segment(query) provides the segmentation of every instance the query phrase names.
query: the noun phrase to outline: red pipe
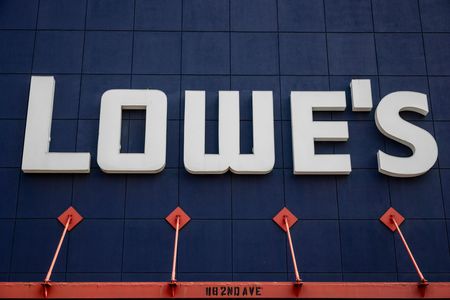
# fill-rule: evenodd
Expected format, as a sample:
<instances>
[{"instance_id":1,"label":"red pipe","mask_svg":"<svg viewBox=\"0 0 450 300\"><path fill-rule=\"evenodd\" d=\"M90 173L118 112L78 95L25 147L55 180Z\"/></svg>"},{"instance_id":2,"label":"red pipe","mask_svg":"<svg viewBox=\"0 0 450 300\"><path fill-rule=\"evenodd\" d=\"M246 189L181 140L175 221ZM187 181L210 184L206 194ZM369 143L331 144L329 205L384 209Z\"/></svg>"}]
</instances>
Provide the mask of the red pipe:
<instances>
[{"instance_id":1,"label":"red pipe","mask_svg":"<svg viewBox=\"0 0 450 300\"><path fill-rule=\"evenodd\" d=\"M58 245L52 261L47 274L44 280L44 283L48 283L50 280L52 273L54 267L57 259L63 242L66 234L68 230L69 225L72 219L72 215L69 215L63 232Z\"/></svg>"},{"instance_id":2,"label":"red pipe","mask_svg":"<svg viewBox=\"0 0 450 300\"><path fill-rule=\"evenodd\" d=\"M44 297L47 298L48 296L48 289L50 286L50 280L54 266L55 266L61 248L66 234L68 230L70 223L72 220L72 215L69 215L66 224L56 250L50 266L46 276L42 285L44 290Z\"/></svg>"},{"instance_id":3,"label":"red pipe","mask_svg":"<svg viewBox=\"0 0 450 300\"><path fill-rule=\"evenodd\" d=\"M171 282L174 283L176 282L176 269L177 257L178 241L179 231L180 217L178 214L176 217L176 224L175 241L174 245L173 264L172 269Z\"/></svg>"},{"instance_id":4,"label":"red pipe","mask_svg":"<svg viewBox=\"0 0 450 300\"><path fill-rule=\"evenodd\" d=\"M284 220L286 228L287 235L289 243L291 255L292 257L295 275L296 279L296 283L301 283L301 279L299 274L297 265L296 260L294 249L290 232L290 229L287 216L284 216Z\"/></svg>"},{"instance_id":5,"label":"red pipe","mask_svg":"<svg viewBox=\"0 0 450 300\"><path fill-rule=\"evenodd\" d=\"M406 249L411 260L420 278L420 283L423 285L427 285L427 281L421 271L409 247L403 235L401 230L394 217L395 216L391 216L391 220L394 224Z\"/></svg>"}]
</instances>

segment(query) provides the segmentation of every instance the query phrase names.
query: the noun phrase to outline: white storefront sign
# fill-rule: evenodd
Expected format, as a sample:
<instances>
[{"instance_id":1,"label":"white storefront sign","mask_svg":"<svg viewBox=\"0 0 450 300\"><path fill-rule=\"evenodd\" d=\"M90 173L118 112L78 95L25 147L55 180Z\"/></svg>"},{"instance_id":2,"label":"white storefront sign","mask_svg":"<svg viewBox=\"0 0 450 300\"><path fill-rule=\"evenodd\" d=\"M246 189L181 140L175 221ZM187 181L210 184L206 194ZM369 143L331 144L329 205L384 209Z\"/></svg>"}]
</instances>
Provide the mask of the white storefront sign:
<instances>
[{"instance_id":1,"label":"white storefront sign","mask_svg":"<svg viewBox=\"0 0 450 300\"><path fill-rule=\"evenodd\" d=\"M273 108L273 95L271 91L252 91L253 125L253 154L240 154L239 91L219 91L219 154L205 154L205 91L185 91L184 152L184 164L187 171L193 174L220 174L229 171L238 174L268 174L275 164L275 142ZM109 173L158 173L164 169L166 157L167 111L167 97L161 90L106 90L101 100L97 161L103 171ZM345 141L349 139L348 124L344 121L313 121L313 111L344 111L346 107L345 91L291 91L291 115L293 162L293 173L297 175L306 174L324 175L329 174L351 174L351 154L315 154L314 143L320 141ZM438 149L435 139L426 131L404 120L398 115L402 111L413 111L425 116L429 112L426 94L403 91L386 95L379 103L375 113L376 126L383 135L410 148L413 154L408 157L393 156L379 150L377 154L379 172L393 177L414 177L425 173L434 165L438 156ZM59 153L49 152L55 84L54 77L32 76L31 83L23 154L22 169L25 173L90 173L90 153ZM120 153L122 109L146 109L145 144L143 153ZM372 98L370 80L351 80L352 111L372 111Z\"/></svg>"}]
</instances>

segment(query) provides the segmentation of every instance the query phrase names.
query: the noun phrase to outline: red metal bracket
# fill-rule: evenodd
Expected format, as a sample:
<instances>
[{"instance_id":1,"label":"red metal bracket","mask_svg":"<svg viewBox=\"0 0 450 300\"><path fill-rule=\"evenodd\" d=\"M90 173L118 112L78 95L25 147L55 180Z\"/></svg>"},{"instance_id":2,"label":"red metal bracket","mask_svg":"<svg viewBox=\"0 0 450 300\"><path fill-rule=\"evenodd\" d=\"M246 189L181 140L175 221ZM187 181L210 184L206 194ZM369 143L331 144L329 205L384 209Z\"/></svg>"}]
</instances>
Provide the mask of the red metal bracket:
<instances>
[{"instance_id":1,"label":"red metal bracket","mask_svg":"<svg viewBox=\"0 0 450 300\"><path fill-rule=\"evenodd\" d=\"M190 220L190 218L179 206L166 217L166 221L175 229L175 237L174 246L173 261L171 279L169 285L171 289L173 298L175 295L175 290L177 285L176 274L177 255L178 249L179 230L183 228Z\"/></svg>"},{"instance_id":2,"label":"red metal bracket","mask_svg":"<svg viewBox=\"0 0 450 300\"><path fill-rule=\"evenodd\" d=\"M391 207L380 217L380 221L385 225L393 232L397 231L408 254L420 279L419 286L424 287L428 285L428 281L426 280L417 263L406 241L400 228L400 225L404 222L405 218L397 211Z\"/></svg>"},{"instance_id":3,"label":"red metal bracket","mask_svg":"<svg viewBox=\"0 0 450 300\"><path fill-rule=\"evenodd\" d=\"M50 281L53 269L55 265L67 231L70 231L84 219L73 207L70 207L58 217L58 221L63 225L64 225L64 229L59 242L56 249L55 253L48 271L43 283L42 284L44 291L44 297L47 298L48 296L48 290L51 286Z\"/></svg>"},{"instance_id":4,"label":"red metal bracket","mask_svg":"<svg viewBox=\"0 0 450 300\"><path fill-rule=\"evenodd\" d=\"M177 215L179 218L179 229L181 229L189 222L191 218L179 207L178 207L175 209L165 218L168 223L175 229L176 229L177 219Z\"/></svg>"},{"instance_id":5,"label":"red metal bracket","mask_svg":"<svg viewBox=\"0 0 450 300\"><path fill-rule=\"evenodd\" d=\"M395 218L396 221L399 226L404 222L405 218L397 211L393 208L391 207L380 217L380 221L385 225L392 231L394 232L398 229L397 228L394 223L393 224L392 218Z\"/></svg>"},{"instance_id":6,"label":"red metal bracket","mask_svg":"<svg viewBox=\"0 0 450 300\"><path fill-rule=\"evenodd\" d=\"M66 224L69 217L71 217L72 218L69 225L67 230L70 231L80 223L83 219L83 217L76 211L74 207L71 206L58 217L58 221L63 225L65 225Z\"/></svg>"},{"instance_id":7,"label":"red metal bracket","mask_svg":"<svg viewBox=\"0 0 450 300\"><path fill-rule=\"evenodd\" d=\"M297 222L298 218L285 207L278 213L278 214L274 216L273 220L276 224L280 226L280 228L286 232L290 248L294 269L296 279L295 286L299 287L303 284L298 270L293 244L290 232L290 228Z\"/></svg>"}]
</instances>

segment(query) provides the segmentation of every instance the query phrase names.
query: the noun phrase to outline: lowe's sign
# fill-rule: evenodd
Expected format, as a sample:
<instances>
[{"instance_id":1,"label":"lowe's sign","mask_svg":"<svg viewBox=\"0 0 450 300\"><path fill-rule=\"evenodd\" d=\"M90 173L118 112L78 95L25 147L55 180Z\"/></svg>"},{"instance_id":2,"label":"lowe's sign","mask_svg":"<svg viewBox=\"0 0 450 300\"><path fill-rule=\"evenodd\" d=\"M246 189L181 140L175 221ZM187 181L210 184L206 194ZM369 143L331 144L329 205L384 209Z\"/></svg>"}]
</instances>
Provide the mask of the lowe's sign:
<instances>
[{"instance_id":1,"label":"lowe's sign","mask_svg":"<svg viewBox=\"0 0 450 300\"><path fill-rule=\"evenodd\" d=\"M266 174L272 171L275 161L273 99L272 91L253 91L252 97L253 117L253 154L240 154L239 91L219 91L219 154L205 154L205 91L185 91L184 144L184 165L187 171L193 174L221 174L230 171L237 174ZM161 90L112 89L104 92L101 102L97 160L102 170L107 173L158 173L164 169L166 160L167 98ZM318 141L345 141L349 140L348 123L343 121L313 121L313 111L344 111L346 107L345 91L291 91L291 103L293 166L293 173L297 175L308 174L351 174L351 154L315 154L314 143ZM434 165L438 156L438 149L435 139L426 131L402 119L398 113L411 110L424 116L429 112L426 95L418 92L400 91L386 95L377 106L375 116L376 126L382 134L410 148L413 154L408 157L393 156L379 150L377 154L379 172L393 177L414 177L425 173ZM32 76L31 82L22 165L22 170L27 173L90 173L90 153L61 153L49 152L55 83L54 77ZM143 153L120 153L122 109L137 109L146 111L145 135L145 149ZM372 98L370 80L351 80L352 111L372 111Z\"/></svg>"}]
</instances>

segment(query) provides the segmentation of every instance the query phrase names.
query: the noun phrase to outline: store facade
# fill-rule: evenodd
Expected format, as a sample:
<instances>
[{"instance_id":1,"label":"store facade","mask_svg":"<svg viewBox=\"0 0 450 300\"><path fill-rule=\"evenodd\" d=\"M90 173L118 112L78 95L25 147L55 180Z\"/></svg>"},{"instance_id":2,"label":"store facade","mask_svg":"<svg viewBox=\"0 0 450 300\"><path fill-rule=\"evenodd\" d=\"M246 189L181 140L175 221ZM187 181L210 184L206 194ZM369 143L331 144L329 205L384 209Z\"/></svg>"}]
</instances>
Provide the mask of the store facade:
<instances>
[{"instance_id":1,"label":"store facade","mask_svg":"<svg viewBox=\"0 0 450 300\"><path fill-rule=\"evenodd\" d=\"M78 292L85 297L383 297L442 297L450 294L450 2L445 0L157 0L11 1L0 1L0 235L0 297L27 296L70 297Z\"/></svg>"}]
</instances>

